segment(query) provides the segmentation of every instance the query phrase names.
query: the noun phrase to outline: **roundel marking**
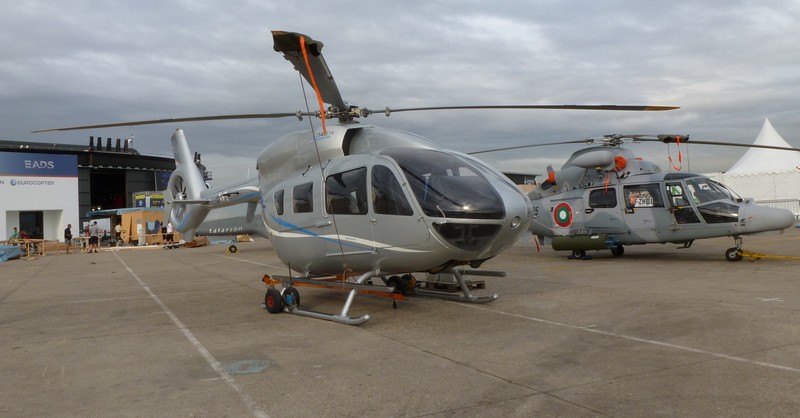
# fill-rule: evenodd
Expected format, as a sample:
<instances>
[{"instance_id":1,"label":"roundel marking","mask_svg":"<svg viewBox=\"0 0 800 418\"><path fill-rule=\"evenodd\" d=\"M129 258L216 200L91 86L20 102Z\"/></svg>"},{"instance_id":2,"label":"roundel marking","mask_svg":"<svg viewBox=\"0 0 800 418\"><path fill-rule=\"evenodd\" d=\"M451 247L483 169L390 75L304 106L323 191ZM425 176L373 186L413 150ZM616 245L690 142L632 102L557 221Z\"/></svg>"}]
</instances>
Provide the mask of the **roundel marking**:
<instances>
[{"instance_id":1,"label":"roundel marking","mask_svg":"<svg viewBox=\"0 0 800 418\"><path fill-rule=\"evenodd\" d=\"M567 227L571 224L572 220L572 209L570 205L566 202L562 202L557 205L554 210L554 220L557 225L561 227Z\"/></svg>"}]
</instances>

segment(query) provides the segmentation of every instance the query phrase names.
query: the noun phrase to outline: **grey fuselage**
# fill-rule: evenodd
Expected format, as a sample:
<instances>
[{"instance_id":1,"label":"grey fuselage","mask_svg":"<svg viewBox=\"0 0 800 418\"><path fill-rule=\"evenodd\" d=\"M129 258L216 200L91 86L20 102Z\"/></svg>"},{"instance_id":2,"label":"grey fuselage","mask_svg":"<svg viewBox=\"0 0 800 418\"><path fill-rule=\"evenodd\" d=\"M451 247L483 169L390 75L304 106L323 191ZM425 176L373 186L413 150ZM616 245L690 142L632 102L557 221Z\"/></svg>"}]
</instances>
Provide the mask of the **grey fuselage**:
<instances>
[{"instance_id":1,"label":"grey fuselage","mask_svg":"<svg viewBox=\"0 0 800 418\"><path fill-rule=\"evenodd\" d=\"M270 144L259 156L257 166L261 196L262 215L268 235L282 261L296 271L313 274L359 273L377 269L384 273L424 271L436 272L458 265L477 266L515 243L528 228L531 218L530 203L526 196L500 173L472 157L442 149L426 139L409 133L366 125L350 124L335 126L313 137L309 131L288 134Z\"/></svg>"},{"instance_id":2,"label":"grey fuselage","mask_svg":"<svg viewBox=\"0 0 800 418\"><path fill-rule=\"evenodd\" d=\"M341 124L315 135L308 131L287 134L270 143L257 159L257 177L233 185L206 189L195 166L186 162L191 158L181 130L172 137L178 167L170 180L169 193L177 203L166 209L180 232L190 234L198 228L211 210L232 205L247 204L249 215L208 225L229 229L248 228L269 238L281 260L294 270L306 275L355 274L378 270L383 274L443 271L462 264L476 267L515 243L529 228L532 214L530 202L526 195L503 175L474 157L442 149L428 140L409 133L367 125ZM263 228L253 228L252 223L261 220ZM261 216L252 214L259 207ZM180 199L190 203L182 206Z\"/></svg>"},{"instance_id":3,"label":"grey fuselage","mask_svg":"<svg viewBox=\"0 0 800 418\"><path fill-rule=\"evenodd\" d=\"M612 248L619 245L655 243L690 243L695 239L730 236L738 236L788 228L796 221L790 211L756 205L752 201L740 198L723 186L702 175L683 173L665 173L654 163L637 158L627 149L612 147L593 147L576 152L555 175L555 182L547 181L529 193L534 212L531 232L557 250L582 250Z\"/></svg>"}]
</instances>

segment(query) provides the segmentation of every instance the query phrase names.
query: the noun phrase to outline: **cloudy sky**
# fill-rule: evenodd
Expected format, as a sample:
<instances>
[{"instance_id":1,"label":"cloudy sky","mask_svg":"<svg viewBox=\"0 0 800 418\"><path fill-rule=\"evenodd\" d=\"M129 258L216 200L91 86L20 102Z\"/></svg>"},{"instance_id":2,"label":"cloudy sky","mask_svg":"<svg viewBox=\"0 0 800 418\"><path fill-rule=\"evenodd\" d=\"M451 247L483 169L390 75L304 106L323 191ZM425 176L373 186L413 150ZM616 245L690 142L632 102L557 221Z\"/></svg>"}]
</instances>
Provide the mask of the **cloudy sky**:
<instances>
[{"instance_id":1,"label":"cloudy sky","mask_svg":"<svg viewBox=\"0 0 800 418\"><path fill-rule=\"evenodd\" d=\"M578 139L613 133L680 133L701 140L753 143L766 117L789 144L800 148L800 0L628 1L332 1L78 1L1 0L0 139L88 145L89 135L117 138L134 137L134 147L146 154L170 155L169 135L180 126L219 182L247 174L264 144L284 133L309 128L307 120L228 121L38 134L29 133L34 129L147 119L241 113L291 112L306 108L298 74L272 47L271 30L299 31L325 44L323 52L345 101L369 108L493 104L641 104L682 106L681 110L666 112L544 111L434 112L395 114L388 118L376 115L361 121L416 133L465 153L493 147ZM558 167L578 146L560 146L486 155L490 164L507 171L542 172L549 163ZM744 150L696 146L688 148L692 172L722 171L733 165ZM631 144L635 151L668 169L667 157L678 153L662 144Z\"/></svg>"}]
</instances>

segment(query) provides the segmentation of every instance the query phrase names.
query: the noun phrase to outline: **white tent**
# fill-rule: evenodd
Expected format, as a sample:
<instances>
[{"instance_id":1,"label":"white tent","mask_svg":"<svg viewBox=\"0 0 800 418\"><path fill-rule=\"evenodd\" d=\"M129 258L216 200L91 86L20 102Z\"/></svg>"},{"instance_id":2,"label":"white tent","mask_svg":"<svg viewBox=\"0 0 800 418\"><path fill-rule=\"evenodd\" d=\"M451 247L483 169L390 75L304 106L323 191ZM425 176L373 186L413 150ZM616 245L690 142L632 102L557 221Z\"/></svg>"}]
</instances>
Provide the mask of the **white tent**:
<instances>
[{"instance_id":1,"label":"white tent","mask_svg":"<svg viewBox=\"0 0 800 418\"><path fill-rule=\"evenodd\" d=\"M756 148L751 148L729 169L725 173L729 175L740 174L765 173L770 173L792 171L796 171L800 170L800 152L786 151L770 149ZM774 128L768 119L765 119L763 126L754 143L756 145L783 147L791 148L792 146L786 142Z\"/></svg>"},{"instance_id":2,"label":"white tent","mask_svg":"<svg viewBox=\"0 0 800 418\"><path fill-rule=\"evenodd\" d=\"M742 197L751 198L758 203L788 209L794 212L796 216L800 217L800 152L757 148L750 148L727 172L708 175L729 187ZM767 118L754 144L772 146L792 148L775 130Z\"/></svg>"}]
</instances>

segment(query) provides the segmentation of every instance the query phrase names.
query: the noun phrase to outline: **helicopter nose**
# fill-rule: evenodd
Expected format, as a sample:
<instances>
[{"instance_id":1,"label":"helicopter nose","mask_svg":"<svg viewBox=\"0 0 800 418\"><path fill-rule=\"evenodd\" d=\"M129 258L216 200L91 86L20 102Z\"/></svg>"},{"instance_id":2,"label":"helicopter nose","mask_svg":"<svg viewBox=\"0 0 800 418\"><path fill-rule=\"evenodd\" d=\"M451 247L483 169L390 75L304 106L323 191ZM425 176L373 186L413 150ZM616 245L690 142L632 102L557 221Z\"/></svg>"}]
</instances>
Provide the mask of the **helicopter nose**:
<instances>
[{"instance_id":1,"label":"helicopter nose","mask_svg":"<svg viewBox=\"0 0 800 418\"><path fill-rule=\"evenodd\" d=\"M530 202L526 195L519 193L512 193L508 194L504 193L503 199L506 212L506 216L502 226L496 238L493 242L480 256L481 258L493 256L506 249L518 241L529 229L532 217L530 207Z\"/></svg>"},{"instance_id":2,"label":"helicopter nose","mask_svg":"<svg viewBox=\"0 0 800 418\"><path fill-rule=\"evenodd\" d=\"M752 206L744 208L741 219L747 220L748 229L750 232L773 231L782 230L790 227L794 225L796 221L795 215L790 210L759 206Z\"/></svg>"}]
</instances>

